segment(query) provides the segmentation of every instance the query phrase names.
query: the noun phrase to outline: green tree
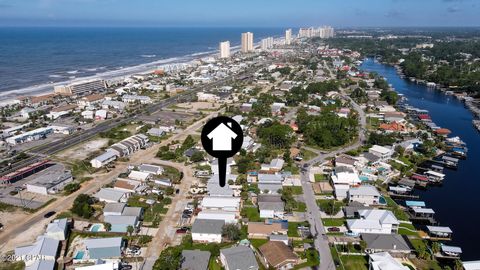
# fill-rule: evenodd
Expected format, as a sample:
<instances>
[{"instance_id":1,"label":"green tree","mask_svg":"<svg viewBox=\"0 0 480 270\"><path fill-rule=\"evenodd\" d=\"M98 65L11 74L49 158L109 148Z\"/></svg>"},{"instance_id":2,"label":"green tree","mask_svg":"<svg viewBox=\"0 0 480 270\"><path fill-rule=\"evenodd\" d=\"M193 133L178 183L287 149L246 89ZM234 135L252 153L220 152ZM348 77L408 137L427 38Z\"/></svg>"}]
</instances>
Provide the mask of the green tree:
<instances>
[{"instance_id":1,"label":"green tree","mask_svg":"<svg viewBox=\"0 0 480 270\"><path fill-rule=\"evenodd\" d=\"M235 224L227 224L223 226L222 231L222 236L225 237L231 241L236 241L240 239L241 232L240 231L239 227Z\"/></svg>"},{"instance_id":2,"label":"green tree","mask_svg":"<svg viewBox=\"0 0 480 270\"><path fill-rule=\"evenodd\" d=\"M181 252L182 254L182 250L181 247L177 246L175 247L167 247L169 248L163 250L161 253L159 257L156 261L153 267L154 270L175 270L180 268L182 257Z\"/></svg>"},{"instance_id":3,"label":"green tree","mask_svg":"<svg viewBox=\"0 0 480 270\"><path fill-rule=\"evenodd\" d=\"M195 151L190 158L191 161L194 162L199 162L204 160L204 153L201 151Z\"/></svg>"},{"instance_id":4,"label":"green tree","mask_svg":"<svg viewBox=\"0 0 480 270\"><path fill-rule=\"evenodd\" d=\"M104 224L105 230L107 231L111 231L112 226L111 223L107 223L109 222L105 223Z\"/></svg>"},{"instance_id":5,"label":"green tree","mask_svg":"<svg viewBox=\"0 0 480 270\"><path fill-rule=\"evenodd\" d=\"M84 218L90 218L93 214L94 211L92 206L90 205L93 203L93 199L90 196L86 194L79 194L81 195L77 196L73 203L73 205L71 209L72 213Z\"/></svg>"},{"instance_id":6,"label":"green tree","mask_svg":"<svg viewBox=\"0 0 480 270\"><path fill-rule=\"evenodd\" d=\"M80 190L80 184L75 182L74 182L67 184L64 188L64 190L66 194L70 194L78 190L79 188Z\"/></svg>"},{"instance_id":7,"label":"green tree","mask_svg":"<svg viewBox=\"0 0 480 270\"><path fill-rule=\"evenodd\" d=\"M134 227L132 225L128 225L130 226L127 226L127 232L129 235L130 237L132 235L134 231Z\"/></svg>"}]
</instances>

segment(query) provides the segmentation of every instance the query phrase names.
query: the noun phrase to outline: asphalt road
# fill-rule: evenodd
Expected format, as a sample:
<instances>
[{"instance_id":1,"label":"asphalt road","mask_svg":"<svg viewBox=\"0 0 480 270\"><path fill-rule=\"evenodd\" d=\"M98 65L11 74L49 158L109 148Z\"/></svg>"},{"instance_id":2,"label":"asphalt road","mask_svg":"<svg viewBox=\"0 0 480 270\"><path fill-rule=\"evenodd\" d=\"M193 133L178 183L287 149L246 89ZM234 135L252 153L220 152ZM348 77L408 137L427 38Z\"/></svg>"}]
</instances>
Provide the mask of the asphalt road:
<instances>
[{"instance_id":1,"label":"asphalt road","mask_svg":"<svg viewBox=\"0 0 480 270\"><path fill-rule=\"evenodd\" d=\"M62 139L44 144L27 151L31 156L14 163L8 168L0 172L0 175L4 175L39 161L50 155L60 152L73 146L91 139L99 133L107 131L123 123L127 123L134 120L139 116L135 115L131 115L126 117L108 120L90 129L76 133L72 135ZM177 102L190 100L197 92L223 85L233 80L237 77L242 76L242 77L251 75L255 71L251 70L232 76L227 77L204 85L199 86L178 95L171 97L149 106L146 109L147 113L153 113L169 106Z\"/></svg>"},{"instance_id":2,"label":"asphalt road","mask_svg":"<svg viewBox=\"0 0 480 270\"><path fill-rule=\"evenodd\" d=\"M307 219L311 225L311 230L314 237L314 244L316 249L319 253L320 259L320 270L335 270L336 268L330 250L325 228L322 221L319 208L317 205L312 186L309 181L310 170L313 165L324 161L324 160L360 147L365 140L366 136L365 132L366 130L366 115L359 105L356 103L342 91L345 97L350 101L353 108L359 115L360 128L358 137L356 142L344 148L327 153L321 154L310 160L306 161L301 164L302 168L301 178L302 182L302 186L304 193L304 197L307 208Z\"/></svg>"}]
</instances>

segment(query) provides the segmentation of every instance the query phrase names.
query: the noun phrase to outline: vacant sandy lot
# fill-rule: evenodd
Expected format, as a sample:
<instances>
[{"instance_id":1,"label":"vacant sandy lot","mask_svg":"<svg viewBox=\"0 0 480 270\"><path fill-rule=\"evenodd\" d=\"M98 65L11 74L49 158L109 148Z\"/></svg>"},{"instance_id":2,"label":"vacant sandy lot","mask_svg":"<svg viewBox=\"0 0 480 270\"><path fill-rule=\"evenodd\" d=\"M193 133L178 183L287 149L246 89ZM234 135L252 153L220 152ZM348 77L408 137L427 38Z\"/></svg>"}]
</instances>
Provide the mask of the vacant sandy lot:
<instances>
[{"instance_id":1,"label":"vacant sandy lot","mask_svg":"<svg viewBox=\"0 0 480 270\"><path fill-rule=\"evenodd\" d=\"M221 104L219 103L205 102L193 102L189 103L183 103L177 104L177 107L185 108L188 111L209 110L215 110L219 108Z\"/></svg>"},{"instance_id":2,"label":"vacant sandy lot","mask_svg":"<svg viewBox=\"0 0 480 270\"><path fill-rule=\"evenodd\" d=\"M104 138L98 138L75 146L66 150L62 152L57 155L59 158L67 158L70 160L75 159L79 160L83 160L89 156L92 153L96 151L100 150L100 148L107 146L108 142L108 139Z\"/></svg>"}]
</instances>

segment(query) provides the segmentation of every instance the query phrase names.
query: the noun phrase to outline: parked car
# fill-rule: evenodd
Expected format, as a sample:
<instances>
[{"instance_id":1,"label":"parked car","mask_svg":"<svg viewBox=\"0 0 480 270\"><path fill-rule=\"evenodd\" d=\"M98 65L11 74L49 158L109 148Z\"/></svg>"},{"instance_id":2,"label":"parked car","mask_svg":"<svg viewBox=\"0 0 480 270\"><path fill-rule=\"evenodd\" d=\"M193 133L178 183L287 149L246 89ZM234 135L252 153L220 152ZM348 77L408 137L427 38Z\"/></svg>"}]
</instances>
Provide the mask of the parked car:
<instances>
[{"instance_id":1,"label":"parked car","mask_svg":"<svg viewBox=\"0 0 480 270\"><path fill-rule=\"evenodd\" d=\"M178 234L185 234L189 231L188 230L181 228L182 229L177 229L176 232Z\"/></svg>"},{"instance_id":2,"label":"parked car","mask_svg":"<svg viewBox=\"0 0 480 270\"><path fill-rule=\"evenodd\" d=\"M44 218L49 218L56 214L56 212L54 211L51 211L47 212L44 216Z\"/></svg>"},{"instance_id":3,"label":"parked car","mask_svg":"<svg viewBox=\"0 0 480 270\"><path fill-rule=\"evenodd\" d=\"M132 265L124 264L118 269L123 270L129 270L133 269Z\"/></svg>"},{"instance_id":4,"label":"parked car","mask_svg":"<svg viewBox=\"0 0 480 270\"><path fill-rule=\"evenodd\" d=\"M340 232L340 228L336 227L330 227L326 230L328 230L328 232Z\"/></svg>"}]
</instances>

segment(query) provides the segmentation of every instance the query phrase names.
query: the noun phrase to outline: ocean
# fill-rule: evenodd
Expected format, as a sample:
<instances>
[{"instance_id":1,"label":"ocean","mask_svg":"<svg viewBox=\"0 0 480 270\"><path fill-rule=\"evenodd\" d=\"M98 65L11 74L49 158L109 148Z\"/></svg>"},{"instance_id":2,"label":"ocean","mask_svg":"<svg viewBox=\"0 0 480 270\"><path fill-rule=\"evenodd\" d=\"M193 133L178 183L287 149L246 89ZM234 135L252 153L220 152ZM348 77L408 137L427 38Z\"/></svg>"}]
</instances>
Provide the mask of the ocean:
<instances>
[{"instance_id":1,"label":"ocean","mask_svg":"<svg viewBox=\"0 0 480 270\"><path fill-rule=\"evenodd\" d=\"M253 31L255 41L268 36L282 36L284 29L278 28L86 28L74 27L22 28L11 28L0 28L0 100L24 94L45 92L46 89L53 89L53 83L66 82L85 77L106 74L144 64L155 62L152 67L158 64L184 62L216 52L220 41L229 40L232 47L240 45L241 32Z\"/></svg>"}]
</instances>

